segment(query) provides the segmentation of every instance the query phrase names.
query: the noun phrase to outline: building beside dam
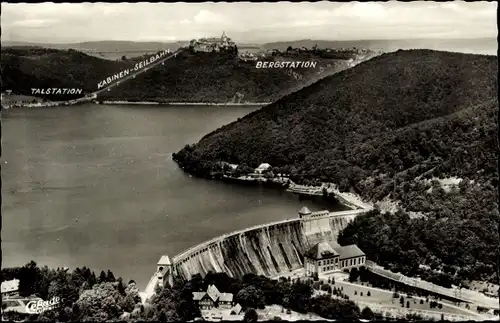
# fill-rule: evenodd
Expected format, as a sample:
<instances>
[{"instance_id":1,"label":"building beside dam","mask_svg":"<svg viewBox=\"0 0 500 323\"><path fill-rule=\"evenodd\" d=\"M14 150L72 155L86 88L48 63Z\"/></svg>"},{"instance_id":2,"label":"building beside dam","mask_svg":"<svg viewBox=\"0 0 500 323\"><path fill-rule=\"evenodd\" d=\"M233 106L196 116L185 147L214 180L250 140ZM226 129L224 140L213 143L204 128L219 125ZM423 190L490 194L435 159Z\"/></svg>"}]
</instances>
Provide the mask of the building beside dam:
<instances>
[{"instance_id":1,"label":"building beside dam","mask_svg":"<svg viewBox=\"0 0 500 323\"><path fill-rule=\"evenodd\" d=\"M366 257L364 252L359 249L358 245L339 246L334 242L323 241L314 245L304 256L304 264L306 275L311 276L321 274L327 274L335 271L356 268L366 265L365 264Z\"/></svg>"}]
</instances>

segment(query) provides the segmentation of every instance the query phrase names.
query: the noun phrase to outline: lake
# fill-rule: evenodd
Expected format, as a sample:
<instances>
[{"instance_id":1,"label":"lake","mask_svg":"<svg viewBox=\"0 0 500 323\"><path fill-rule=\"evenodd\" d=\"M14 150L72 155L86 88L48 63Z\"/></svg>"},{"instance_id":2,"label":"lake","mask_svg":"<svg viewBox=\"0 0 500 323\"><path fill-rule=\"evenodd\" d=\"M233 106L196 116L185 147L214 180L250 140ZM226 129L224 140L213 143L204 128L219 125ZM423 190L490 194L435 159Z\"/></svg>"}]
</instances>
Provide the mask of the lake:
<instances>
[{"instance_id":1,"label":"lake","mask_svg":"<svg viewBox=\"0 0 500 323\"><path fill-rule=\"evenodd\" d=\"M229 184L190 177L172 161L171 155L186 145L196 142L206 134L253 111L259 107L229 106L206 107L200 106L144 106L85 105L72 107L12 109L2 113L2 267L21 266L32 260L52 268L86 266L97 272L109 269L126 281L133 278L143 290L162 255L173 256L187 248L224 233L254 225L298 216L297 211L305 204L313 211L327 208L319 203L299 201L296 196L276 189ZM346 209L342 205L329 210Z\"/></svg>"}]
</instances>

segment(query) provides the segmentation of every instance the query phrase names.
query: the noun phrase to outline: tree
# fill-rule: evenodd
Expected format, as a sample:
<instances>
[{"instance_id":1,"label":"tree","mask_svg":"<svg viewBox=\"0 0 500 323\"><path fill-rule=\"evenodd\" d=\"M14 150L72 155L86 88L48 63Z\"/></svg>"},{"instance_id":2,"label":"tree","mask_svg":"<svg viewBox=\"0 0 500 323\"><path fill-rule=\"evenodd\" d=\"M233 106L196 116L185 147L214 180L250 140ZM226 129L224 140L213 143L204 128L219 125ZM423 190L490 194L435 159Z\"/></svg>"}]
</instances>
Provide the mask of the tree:
<instances>
[{"instance_id":1,"label":"tree","mask_svg":"<svg viewBox=\"0 0 500 323\"><path fill-rule=\"evenodd\" d=\"M292 46L288 46L286 50L288 52L292 51L293 50Z\"/></svg>"},{"instance_id":2,"label":"tree","mask_svg":"<svg viewBox=\"0 0 500 323\"><path fill-rule=\"evenodd\" d=\"M265 302L264 295L261 290L257 288L252 285L249 285L238 292L236 296L236 302L240 304L242 307L257 308L265 308Z\"/></svg>"},{"instance_id":3,"label":"tree","mask_svg":"<svg viewBox=\"0 0 500 323\"><path fill-rule=\"evenodd\" d=\"M126 294L126 288L123 282L123 280L120 276L117 281L118 285L117 284L117 289L122 296L125 296Z\"/></svg>"},{"instance_id":4,"label":"tree","mask_svg":"<svg viewBox=\"0 0 500 323\"><path fill-rule=\"evenodd\" d=\"M80 321L81 316L81 312L79 307L77 303L74 303L72 306L71 310L72 314L71 319L73 321Z\"/></svg>"},{"instance_id":5,"label":"tree","mask_svg":"<svg viewBox=\"0 0 500 323\"><path fill-rule=\"evenodd\" d=\"M117 319L122 312L119 305L123 300L123 296L121 296L114 284L108 282L95 285L91 290L87 290L82 293L76 303L84 317L89 320L100 321L107 321Z\"/></svg>"},{"instance_id":6,"label":"tree","mask_svg":"<svg viewBox=\"0 0 500 323\"><path fill-rule=\"evenodd\" d=\"M107 271L106 280L108 282L115 282L116 280L113 273L112 274L111 270L109 270Z\"/></svg>"},{"instance_id":7,"label":"tree","mask_svg":"<svg viewBox=\"0 0 500 323\"><path fill-rule=\"evenodd\" d=\"M40 278L40 270L37 266L36 262L32 261L24 266L19 270L19 294L22 296L30 296L35 294L37 290L36 289L37 283Z\"/></svg>"},{"instance_id":8,"label":"tree","mask_svg":"<svg viewBox=\"0 0 500 323\"><path fill-rule=\"evenodd\" d=\"M365 307L361 312L361 316L363 319L372 320L374 318L374 314L372 310L368 307Z\"/></svg>"},{"instance_id":9,"label":"tree","mask_svg":"<svg viewBox=\"0 0 500 323\"><path fill-rule=\"evenodd\" d=\"M136 301L133 296L129 294L124 297L120 303L120 307L123 311L131 313L134 309L136 304Z\"/></svg>"},{"instance_id":10,"label":"tree","mask_svg":"<svg viewBox=\"0 0 500 323\"><path fill-rule=\"evenodd\" d=\"M246 322L257 322L258 318L258 315L255 309L253 308L249 308L245 313L243 321Z\"/></svg>"},{"instance_id":11,"label":"tree","mask_svg":"<svg viewBox=\"0 0 500 323\"><path fill-rule=\"evenodd\" d=\"M125 55L124 54L121 58L122 61L126 61L127 59Z\"/></svg>"},{"instance_id":12,"label":"tree","mask_svg":"<svg viewBox=\"0 0 500 323\"><path fill-rule=\"evenodd\" d=\"M97 282L99 283L103 283L107 281L107 276L105 272L103 271L101 271L100 275Z\"/></svg>"},{"instance_id":13,"label":"tree","mask_svg":"<svg viewBox=\"0 0 500 323\"><path fill-rule=\"evenodd\" d=\"M357 268L352 268L349 273L349 281L352 282L356 281L357 280L359 276L359 272Z\"/></svg>"},{"instance_id":14,"label":"tree","mask_svg":"<svg viewBox=\"0 0 500 323\"><path fill-rule=\"evenodd\" d=\"M139 293L139 290L136 284L134 283L130 283L125 289L125 293L126 295L130 295L131 297L134 301L136 303L140 302L141 300Z\"/></svg>"},{"instance_id":15,"label":"tree","mask_svg":"<svg viewBox=\"0 0 500 323\"><path fill-rule=\"evenodd\" d=\"M158 317L158 321L161 322L167 322L168 320L167 315L164 309L162 309L159 314Z\"/></svg>"},{"instance_id":16,"label":"tree","mask_svg":"<svg viewBox=\"0 0 500 323\"><path fill-rule=\"evenodd\" d=\"M70 275L63 271L58 271L53 279L50 283L48 290L47 297L50 299L57 297L61 299L60 306L72 306L73 303L77 301L81 291L84 284L80 281L82 283L82 287L77 285Z\"/></svg>"}]
</instances>

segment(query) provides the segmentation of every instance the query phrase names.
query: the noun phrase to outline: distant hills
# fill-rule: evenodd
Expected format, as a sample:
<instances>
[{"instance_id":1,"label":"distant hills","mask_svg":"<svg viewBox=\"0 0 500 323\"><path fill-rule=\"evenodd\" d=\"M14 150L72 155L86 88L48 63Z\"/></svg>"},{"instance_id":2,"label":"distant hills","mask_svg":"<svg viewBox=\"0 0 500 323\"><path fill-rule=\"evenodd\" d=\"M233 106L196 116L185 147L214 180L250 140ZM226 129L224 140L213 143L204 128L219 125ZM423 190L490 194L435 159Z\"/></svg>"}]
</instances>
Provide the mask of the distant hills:
<instances>
[{"instance_id":1,"label":"distant hills","mask_svg":"<svg viewBox=\"0 0 500 323\"><path fill-rule=\"evenodd\" d=\"M188 45L190 41L180 42L145 42L123 41L106 41L86 42L63 44L39 43L24 42L6 41L7 42L2 41L2 46L23 47L35 47L59 49L73 49L81 51L112 52L131 52L136 51L140 52L147 51L158 51L164 49L176 49Z\"/></svg>"},{"instance_id":2,"label":"distant hills","mask_svg":"<svg viewBox=\"0 0 500 323\"><path fill-rule=\"evenodd\" d=\"M429 49L445 51L496 55L498 46L496 38L478 38L476 39L417 39L395 40L353 40L346 41L314 40L308 39L302 40L273 42L261 45L265 49L278 49L283 50L290 46L297 48L303 47L310 48L316 45L320 48L364 48L377 51L390 52L400 49Z\"/></svg>"},{"instance_id":3,"label":"distant hills","mask_svg":"<svg viewBox=\"0 0 500 323\"><path fill-rule=\"evenodd\" d=\"M261 48L262 50L275 49L286 50L290 45L294 48L298 48L302 47L311 48L316 45L320 48L350 48L354 47L386 52L391 52L400 49L429 49L470 53L483 54L496 54L498 46L496 38L480 38L476 39L417 39L395 40L351 40L347 41L327 40L317 40L307 39L303 40L283 41L272 42L260 44L254 43L250 44L242 43L237 43L240 48ZM98 52L142 52L153 51L163 49L176 49L188 45L190 41L167 42L145 42L123 41L101 41L66 44L35 43L31 42L2 41L2 46L34 46L47 48L66 49L74 49L83 51L92 50Z\"/></svg>"},{"instance_id":4,"label":"distant hills","mask_svg":"<svg viewBox=\"0 0 500 323\"><path fill-rule=\"evenodd\" d=\"M424 50L410 50L384 54L308 86L209 134L196 144L187 146L173 156L184 170L195 175L209 177L221 170L219 161L256 167L261 163L271 163L275 173L289 174L292 180L301 184L336 183L342 191L352 191L373 202L386 200L399 201L402 207L425 217L412 219L405 212L392 216L379 215L376 211L355 221L340 237L341 244L357 243L369 258L393 269L448 285L468 278L495 281L498 238L498 177L497 160L498 66L496 57ZM438 179L455 178L462 183L452 188L443 188ZM445 273L422 272L419 263Z\"/></svg>"}]
</instances>

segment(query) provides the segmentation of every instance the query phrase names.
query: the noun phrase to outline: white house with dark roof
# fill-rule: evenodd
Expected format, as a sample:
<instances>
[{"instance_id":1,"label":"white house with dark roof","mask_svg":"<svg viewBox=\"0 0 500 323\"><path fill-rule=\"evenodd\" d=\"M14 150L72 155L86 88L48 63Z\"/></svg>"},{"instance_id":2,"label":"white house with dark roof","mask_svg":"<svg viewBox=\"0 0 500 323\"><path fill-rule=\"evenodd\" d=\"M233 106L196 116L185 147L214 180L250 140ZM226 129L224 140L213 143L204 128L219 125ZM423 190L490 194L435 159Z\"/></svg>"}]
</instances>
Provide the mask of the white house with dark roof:
<instances>
[{"instance_id":1,"label":"white house with dark roof","mask_svg":"<svg viewBox=\"0 0 500 323\"><path fill-rule=\"evenodd\" d=\"M307 275L322 274L327 274L332 272L346 269L357 268L365 265L366 259L365 253L355 245L341 246L324 241L313 246L304 256L304 266Z\"/></svg>"},{"instance_id":2,"label":"white house with dark roof","mask_svg":"<svg viewBox=\"0 0 500 323\"><path fill-rule=\"evenodd\" d=\"M19 280L17 279L12 279L14 280L5 281L1 283L1 295L2 297L7 296L17 295L19 290Z\"/></svg>"},{"instance_id":3,"label":"white house with dark roof","mask_svg":"<svg viewBox=\"0 0 500 323\"><path fill-rule=\"evenodd\" d=\"M220 293L218 301L218 306L219 308L230 309L233 307L233 294L231 293Z\"/></svg>"},{"instance_id":4,"label":"white house with dark roof","mask_svg":"<svg viewBox=\"0 0 500 323\"><path fill-rule=\"evenodd\" d=\"M223 293L219 292L219 291L215 285L209 285L206 292L193 292L193 301L198 304L199 308L202 310L209 310L213 308L227 309L231 309L233 306L233 293Z\"/></svg>"}]
</instances>

